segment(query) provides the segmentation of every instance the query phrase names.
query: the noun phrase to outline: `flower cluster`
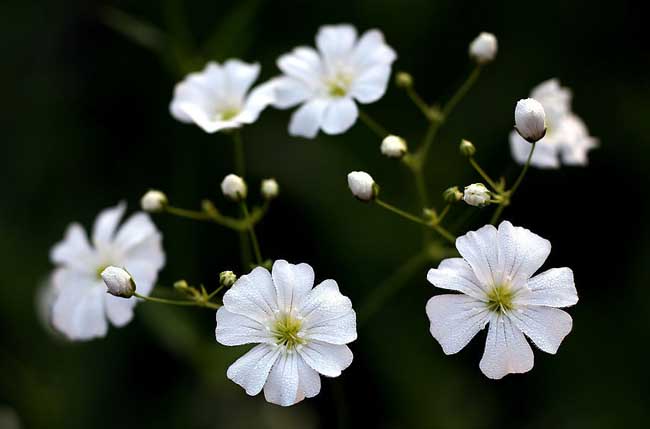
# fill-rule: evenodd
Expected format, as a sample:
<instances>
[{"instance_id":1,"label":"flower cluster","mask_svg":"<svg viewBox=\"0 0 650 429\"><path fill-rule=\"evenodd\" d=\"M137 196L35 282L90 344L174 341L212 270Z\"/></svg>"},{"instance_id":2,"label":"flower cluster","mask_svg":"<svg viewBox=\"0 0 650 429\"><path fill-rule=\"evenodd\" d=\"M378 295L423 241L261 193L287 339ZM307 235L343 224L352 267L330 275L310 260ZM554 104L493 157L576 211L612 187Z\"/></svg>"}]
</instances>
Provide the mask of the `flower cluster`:
<instances>
[{"instance_id":1,"label":"flower cluster","mask_svg":"<svg viewBox=\"0 0 650 429\"><path fill-rule=\"evenodd\" d=\"M351 300L341 293L334 279L316 284L312 266L264 258L255 228L280 192L276 179L263 178L257 192L247 184L241 127L254 123L268 106L284 109L300 106L290 115L289 135L314 139L320 130L327 134L343 134L360 118L377 136L381 153L412 172L421 213L413 214L387 203L370 173L354 170L347 175L347 185L356 199L387 210L422 227L424 247L415 259L439 264L425 278L436 287L459 293L433 296L426 305L431 333L447 355L459 352L480 330L489 327L480 370L491 379L531 370L534 357L526 336L543 351L554 354L572 327L572 318L560 308L577 304L578 298L570 268L551 269L536 275L550 253L551 243L528 230L500 220L504 209L509 206L530 165L542 168L557 168L561 164L586 165L586 152L597 145L580 119L570 111L570 92L553 79L535 87L530 98L518 101L514 111L515 129L509 134L513 158L524 166L513 183L490 177L477 161L477 146L463 138L458 151L483 180L463 187L449 186L443 193L444 207L433 207L424 174L429 162L428 155L438 130L477 79L482 69L496 58L498 44L495 35L482 32L467 48L476 68L447 104L426 102L416 91L414 78L407 72L396 73L395 81L429 122L420 145L408 143L359 110L361 105L377 102L386 92L396 54L377 29L359 35L353 25L343 24L320 27L315 39L316 48L301 46L279 57L276 63L282 74L254 87L262 68L233 58L222 63L211 62L176 85L169 109L175 120L196 125L207 133L224 132L233 138L235 156L233 172L225 176L219 185L227 204L238 206L239 216L226 216L211 199L202 200L199 211L179 208L160 190L148 190L140 200L143 212L135 213L120 226L126 207L123 202L100 213L94 225L90 242L81 226L73 223L50 254L56 267L50 281L50 319L54 328L73 341L105 336L110 325L123 326L131 320L137 301L204 308L216 312L216 340L224 346L255 345L227 369L226 376L253 396L263 391L267 401L286 407L319 394L322 376L336 377L354 361L348 344L357 339L357 319ZM239 233L242 253L241 270L221 270L218 287L211 292L180 279L173 284L181 300L151 296L157 277L165 262L161 235L147 213L167 214L216 224ZM447 228L445 222L460 200L468 210L495 208L489 224L457 236L462 227ZM261 202L253 207L251 203L257 193Z\"/></svg>"}]
</instances>

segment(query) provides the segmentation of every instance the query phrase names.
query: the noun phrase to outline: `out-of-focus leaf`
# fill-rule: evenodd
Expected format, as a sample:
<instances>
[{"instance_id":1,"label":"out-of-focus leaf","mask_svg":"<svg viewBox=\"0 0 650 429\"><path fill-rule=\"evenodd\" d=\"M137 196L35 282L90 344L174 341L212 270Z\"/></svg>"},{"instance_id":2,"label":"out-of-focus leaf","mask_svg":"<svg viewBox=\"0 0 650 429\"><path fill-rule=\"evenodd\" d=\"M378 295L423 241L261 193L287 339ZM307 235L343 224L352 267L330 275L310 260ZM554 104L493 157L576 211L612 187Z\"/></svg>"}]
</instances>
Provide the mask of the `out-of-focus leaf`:
<instances>
[{"instance_id":1,"label":"out-of-focus leaf","mask_svg":"<svg viewBox=\"0 0 650 429\"><path fill-rule=\"evenodd\" d=\"M150 23L143 21L115 8L107 7L102 10L101 16L106 25L135 43L152 51L160 54L164 51L166 43L166 38L163 32Z\"/></svg>"},{"instance_id":2,"label":"out-of-focus leaf","mask_svg":"<svg viewBox=\"0 0 650 429\"><path fill-rule=\"evenodd\" d=\"M241 57L251 44L255 35L252 26L262 1L258 0L239 1L231 10L224 14L215 27L213 32L203 45L202 52L207 59L215 59L220 61L233 56Z\"/></svg>"},{"instance_id":3,"label":"out-of-focus leaf","mask_svg":"<svg viewBox=\"0 0 650 429\"><path fill-rule=\"evenodd\" d=\"M190 29L182 0L165 0L163 7L163 12L166 26L170 36L169 45L170 54L173 58L182 74L186 74L199 68L202 66L203 60L197 56L194 48L195 44Z\"/></svg>"}]
</instances>

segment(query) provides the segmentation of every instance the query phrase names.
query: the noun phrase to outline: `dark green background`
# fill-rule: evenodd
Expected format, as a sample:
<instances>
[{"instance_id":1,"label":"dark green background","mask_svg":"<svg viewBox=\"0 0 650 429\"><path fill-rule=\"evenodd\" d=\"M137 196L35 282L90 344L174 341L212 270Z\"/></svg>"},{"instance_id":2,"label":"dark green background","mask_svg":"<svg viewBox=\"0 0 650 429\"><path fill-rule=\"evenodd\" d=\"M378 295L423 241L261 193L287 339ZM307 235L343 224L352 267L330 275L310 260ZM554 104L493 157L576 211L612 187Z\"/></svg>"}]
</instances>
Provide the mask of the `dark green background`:
<instances>
[{"instance_id":1,"label":"dark green background","mask_svg":"<svg viewBox=\"0 0 650 429\"><path fill-rule=\"evenodd\" d=\"M0 6L2 100L0 170L0 402L16 410L26 428L316 428L347 427L426 428L576 428L644 427L650 414L648 359L650 283L648 273L647 172L650 126L648 55L643 15L632 3L554 0L543 2L490 2L369 0L289 1L117 1L101 4L82 1L49 2L6 0ZM232 144L226 136L212 135L172 120L167 109L174 83L207 60L235 56L262 63L262 78L276 75L275 58L295 46L311 43L319 25L349 21L362 30L378 26L399 55L395 68L412 71L422 94L429 100L446 100L471 68L466 52L469 41L483 29L499 37L499 55L445 126L428 162L428 183L438 205L444 187L479 180L456 151L460 137L476 143L480 162L494 174L516 175L508 147L514 104L542 80L555 76L574 91L574 108L602 144L590 157L590 167L546 171L532 170L505 217L550 239L554 247L546 267L569 266L574 270L581 302L571 310L575 326L555 357L536 351L533 371L491 382L478 371L485 333L455 357L446 357L430 335L423 305L434 292L421 269L359 332L353 365L339 379L324 381L320 396L285 410L265 403L262 397L251 398L225 377L225 369L244 349L222 347L215 342L213 312L141 305L129 327L111 330L105 339L72 345L50 335L35 316L35 290L51 269L47 253L73 219L89 226L99 210L125 198L134 211L143 192L151 186L165 190L176 204L190 208L209 195L227 210L229 205L218 194L218 183L232 168ZM408 171L379 155L379 141L360 124L342 136L305 141L287 136L288 111L268 110L255 125L244 128L251 189L264 177L275 176L282 186L281 196L258 230L265 256L312 264L318 279L335 278L357 306L418 247L420 229L374 207L356 202L347 191L345 176L352 169L368 170L381 185L385 199L415 211L415 196ZM239 268L236 236L224 229L162 216L154 219L164 232L168 263L160 277L164 286L181 277L215 287L219 270ZM426 125L401 91L391 86L386 97L366 110L414 143ZM162 57L106 26L106 6L122 10L163 30ZM474 212L465 228L475 229L485 223L489 212L459 206L451 216Z\"/></svg>"}]
</instances>

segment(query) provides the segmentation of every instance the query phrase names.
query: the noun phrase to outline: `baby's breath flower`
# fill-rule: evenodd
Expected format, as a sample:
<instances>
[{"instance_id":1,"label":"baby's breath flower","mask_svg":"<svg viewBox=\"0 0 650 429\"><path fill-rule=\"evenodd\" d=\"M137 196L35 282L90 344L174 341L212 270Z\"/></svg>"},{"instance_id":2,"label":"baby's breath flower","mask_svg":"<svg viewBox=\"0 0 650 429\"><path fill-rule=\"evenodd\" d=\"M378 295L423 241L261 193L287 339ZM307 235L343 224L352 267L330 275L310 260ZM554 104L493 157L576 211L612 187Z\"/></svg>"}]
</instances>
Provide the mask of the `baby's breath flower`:
<instances>
[{"instance_id":1,"label":"baby's breath flower","mask_svg":"<svg viewBox=\"0 0 650 429\"><path fill-rule=\"evenodd\" d=\"M247 186L244 180L240 177L234 174L230 174L225 177L221 183L221 189L223 194L228 198L234 201L239 201L245 199L247 195Z\"/></svg>"},{"instance_id":2,"label":"baby's breath flower","mask_svg":"<svg viewBox=\"0 0 650 429\"><path fill-rule=\"evenodd\" d=\"M347 177L349 189L356 198L362 201L370 201L376 197L377 190L377 186L375 183L373 178L368 173L361 171L354 171L349 173Z\"/></svg>"},{"instance_id":3,"label":"baby's breath flower","mask_svg":"<svg viewBox=\"0 0 650 429\"><path fill-rule=\"evenodd\" d=\"M497 53L498 46L497 39L492 33L482 32L469 44L469 55L479 64L484 64L493 61Z\"/></svg>"},{"instance_id":4,"label":"baby's breath flower","mask_svg":"<svg viewBox=\"0 0 650 429\"><path fill-rule=\"evenodd\" d=\"M220 273L219 277L220 285L226 287L230 287L236 282L237 278L237 276L231 271L224 271Z\"/></svg>"},{"instance_id":5,"label":"baby's breath flower","mask_svg":"<svg viewBox=\"0 0 650 429\"><path fill-rule=\"evenodd\" d=\"M100 275L106 286L108 293L114 296L124 298L129 298L134 295L136 288L135 282L130 274L122 268L113 266L109 266L102 271Z\"/></svg>"},{"instance_id":6,"label":"baby's breath flower","mask_svg":"<svg viewBox=\"0 0 650 429\"><path fill-rule=\"evenodd\" d=\"M534 143L543 138L546 132L545 117L545 112L543 106L536 100L531 98L519 100L517 103L515 110L515 127L518 133L527 141L531 143Z\"/></svg>"},{"instance_id":7,"label":"baby's breath flower","mask_svg":"<svg viewBox=\"0 0 650 429\"><path fill-rule=\"evenodd\" d=\"M499 379L510 373L523 373L532 369L534 356L524 334L544 352L555 354L564 338L573 329L571 316L558 308L573 306L578 300L571 268L555 268L535 275L547 258L551 249L550 242L524 228L514 226L505 220L498 228L488 225L458 238L455 245L462 258L444 259L437 269L430 269L426 279L436 287L459 292L434 296L427 304L426 311L430 321L430 333L440 344L445 354L454 354L464 348L475 335L489 324L485 350L479 367L488 378Z\"/></svg>"},{"instance_id":8,"label":"baby's breath flower","mask_svg":"<svg viewBox=\"0 0 650 429\"><path fill-rule=\"evenodd\" d=\"M149 190L141 199L141 207L143 211L150 212L160 212L167 206L168 202L167 196L163 192L156 190Z\"/></svg>"},{"instance_id":9,"label":"baby's breath flower","mask_svg":"<svg viewBox=\"0 0 650 429\"><path fill-rule=\"evenodd\" d=\"M229 346L257 344L228 368L227 377L245 389L247 394L256 395L263 390L266 401L283 406L289 406L318 394L321 386L319 373L328 377L336 377L351 364L354 355L346 345L356 339L356 316L350 300L340 293L337 283L333 280L325 280L314 288L314 272L308 264L294 265L279 259L273 265L271 274L266 268L257 267L250 273L239 278L223 297L223 306L217 312L216 338L219 343Z\"/></svg>"},{"instance_id":10,"label":"baby's breath flower","mask_svg":"<svg viewBox=\"0 0 650 429\"><path fill-rule=\"evenodd\" d=\"M459 201L463 199L464 194L459 189L456 185L447 189L443 192L443 197L447 203L454 203Z\"/></svg>"},{"instance_id":11,"label":"baby's breath flower","mask_svg":"<svg viewBox=\"0 0 650 429\"><path fill-rule=\"evenodd\" d=\"M470 141L463 139L459 145L459 149L462 155L469 157L473 156L476 152L476 148L475 147Z\"/></svg>"},{"instance_id":12,"label":"baby's breath flower","mask_svg":"<svg viewBox=\"0 0 650 429\"><path fill-rule=\"evenodd\" d=\"M406 153L408 149L406 142L403 138L395 135L389 135L383 139L380 149L382 154L390 158L402 158Z\"/></svg>"},{"instance_id":13,"label":"baby's breath flower","mask_svg":"<svg viewBox=\"0 0 650 429\"><path fill-rule=\"evenodd\" d=\"M487 187L481 183L475 183L465 187L463 195L463 200L469 205L477 207L483 207L488 204L491 196L491 194Z\"/></svg>"},{"instance_id":14,"label":"baby's breath flower","mask_svg":"<svg viewBox=\"0 0 650 429\"><path fill-rule=\"evenodd\" d=\"M266 179L262 181L261 186L261 194L265 199L270 200L276 198L279 193L279 185L275 179L271 178L272 179Z\"/></svg>"}]
</instances>

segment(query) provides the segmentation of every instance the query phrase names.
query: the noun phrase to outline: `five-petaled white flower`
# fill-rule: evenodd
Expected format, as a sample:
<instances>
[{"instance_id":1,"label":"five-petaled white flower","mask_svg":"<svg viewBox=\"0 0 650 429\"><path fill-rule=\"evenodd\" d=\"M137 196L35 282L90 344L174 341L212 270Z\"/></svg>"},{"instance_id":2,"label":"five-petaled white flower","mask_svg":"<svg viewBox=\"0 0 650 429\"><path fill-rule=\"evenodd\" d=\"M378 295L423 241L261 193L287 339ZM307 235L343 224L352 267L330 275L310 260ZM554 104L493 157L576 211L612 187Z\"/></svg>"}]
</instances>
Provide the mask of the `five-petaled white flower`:
<instances>
[{"instance_id":1,"label":"five-petaled white flower","mask_svg":"<svg viewBox=\"0 0 650 429\"><path fill-rule=\"evenodd\" d=\"M340 134L346 131L357 121L358 109L354 100L364 104L375 102L382 97L385 92L390 76L392 63L396 58L395 52L385 43L383 35L379 30L369 30L358 39L356 29L350 24L322 26L316 36L316 44L318 51L310 47L301 46L280 57L277 63L284 75L275 79L275 97L274 106L281 108L289 108L299 104L303 104L292 116L289 127L289 134L311 138L315 137L320 128L327 134Z\"/></svg>"},{"instance_id":2,"label":"five-petaled white flower","mask_svg":"<svg viewBox=\"0 0 650 429\"><path fill-rule=\"evenodd\" d=\"M546 118L546 134L537 144L531 160L531 165L540 168L559 168L561 164L576 166L584 166L588 164L587 152L598 146L598 140L590 136L583 121L571 111L571 92L568 88L562 87L557 79L550 79L540 84L532 90L530 96L543 106ZM526 161L531 148L530 144L515 131L510 134L511 153L516 162L523 165Z\"/></svg>"},{"instance_id":3,"label":"five-petaled white flower","mask_svg":"<svg viewBox=\"0 0 650 429\"><path fill-rule=\"evenodd\" d=\"M256 396L263 388L266 401L287 407L319 393L321 386L319 374L330 377L336 377L351 364L354 355L346 345L356 339L356 316L349 299L340 293L335 280L326 280L314 287L314 272L308 264L293 265L281 259L274 263L271 274L266 268L257 267L250 273L239 278L223 297L224 306L217 311L216 339L221 344L231 346L254 343L259 343L230 366L227 372L227 377L244 388L247 394Z\"/></svg>"},{"instance_id":4,"label":"five-petaled white flower","mask_svg":"<svg viewBox=\"0 0 650 429\"><path fill-rule=\"evenodd\" d=\"M255 122L261 113L273 100L273 89L271 84L267 82L249 90L259 74L260 68L259 64L249 64L236 59L230 59L222 65L210 61L201 72L189 74L184 80L176 85L173 98L170 105L170 111L173 117L182 122L189 123L194 123L208 133L213 133L221 130L235 128Z\"/></svg>"},{"instance_id":5,"label":"five-petaled white flower","mask_svg":"<svg viewBox=\"0 0 650 429\"><path fill-rule=\"evenodd\" d=\"M108 321L118 327L124 326L132 319L136 298L125 299L108 294L100 273L107 267L113 265L126 268L137 284L138 292L143 295L148 295L153 287L159 271L165 263L165 257L161 244L162 237L148 215L142 212L135 213L118 228L126 208L124 202L103 211L98 216L94 224L92 234L92 245L88 240L86 233L81 225L74 223L69 226L62 241L52 248L50 258L57 266L51 280L57 292L52 308L52 325L71 340L84 340L107 335Z\"/></svg>"},{"instance_id":6,"label":"five-petaled white flower","mask_svg":"<svg viewBox=\"0 0 650 429\"><path fill-rule=\"evenodd\" d=\"M488 225L458 238L456 246L462 258L444 259L437 269L431 269L426 278L437 287L462 293L433 296L427 304L426 311L431 323L430 332L442 347L445 354L456 354L482 329L489 324L485 350L479 366L488 378L499 379L510 373L523 373L532 369L534 361L532 349L526 340L524 334L544 352L555 354L564 337L572 330L572 320L569 314L557 308L572 306L578 302L572 271L568 268L555 268L533 276L546 260L551 250L550 242L524 228L514 226L505 220L497 228Z\"/></svg>"}]
</instances>

